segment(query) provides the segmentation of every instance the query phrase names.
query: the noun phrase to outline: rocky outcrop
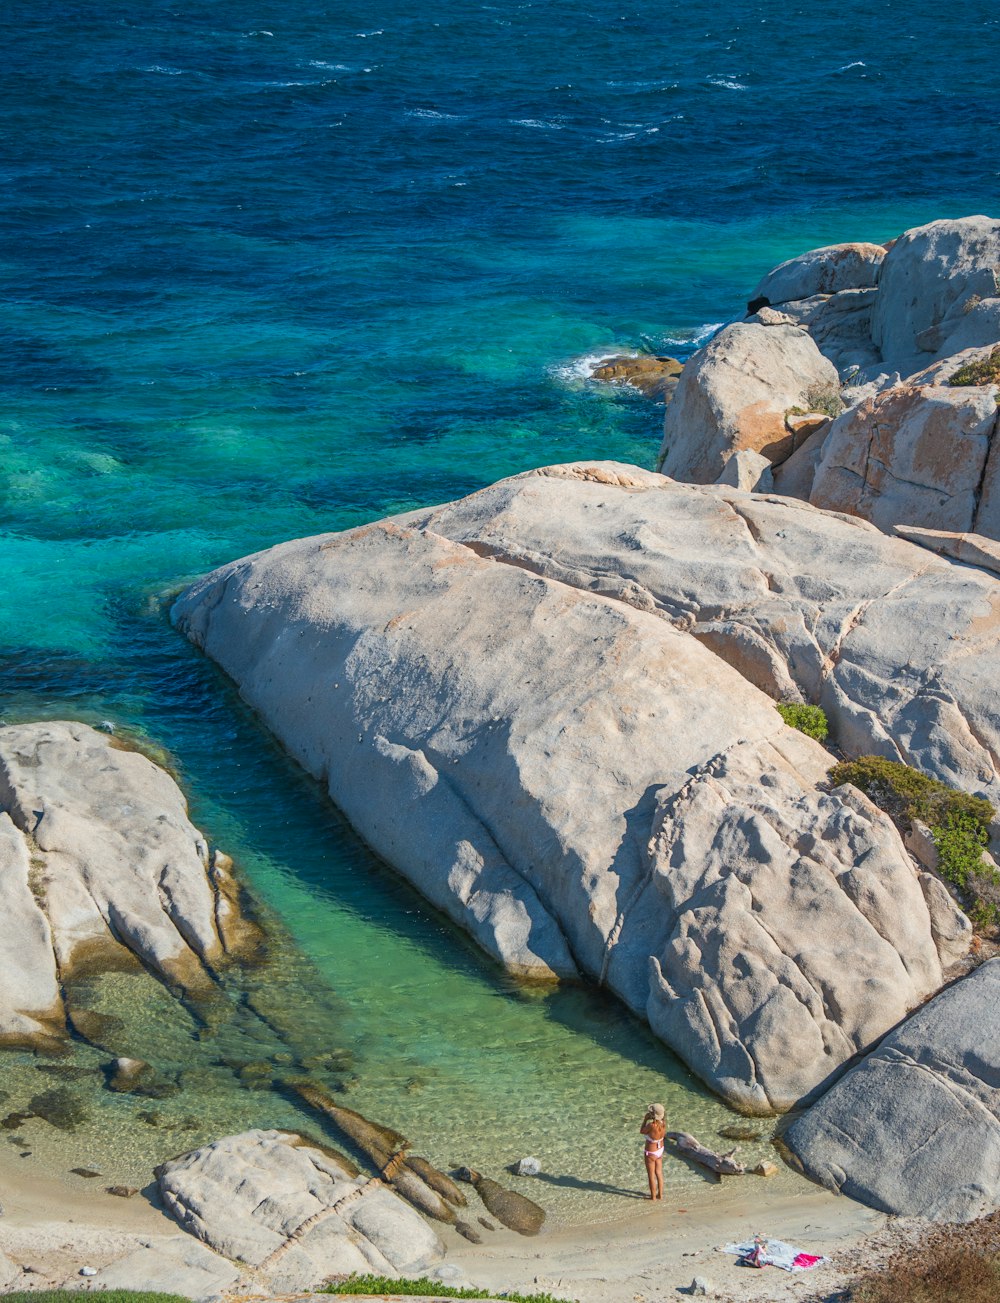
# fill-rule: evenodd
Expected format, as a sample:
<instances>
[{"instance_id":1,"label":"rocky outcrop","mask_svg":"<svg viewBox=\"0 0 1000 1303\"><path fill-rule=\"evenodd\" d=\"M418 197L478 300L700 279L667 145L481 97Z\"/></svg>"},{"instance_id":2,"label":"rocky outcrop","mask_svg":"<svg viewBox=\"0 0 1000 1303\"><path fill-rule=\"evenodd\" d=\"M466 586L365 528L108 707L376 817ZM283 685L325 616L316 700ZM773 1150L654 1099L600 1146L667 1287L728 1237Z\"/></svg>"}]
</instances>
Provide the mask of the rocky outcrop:
<instances>
[{"instance_id":1,"label":"rocky outcrop","mask_svg":"<svg viewBox=\"0 0 1000 1303\"><path fill-rule=\"evenodd\" d=\"M741 450L733 455L726 463L716 483L748 491L769 492L775 487L770 461L761 454L746 450Z\"/></svg>"},{"instance_id":2,"label":"rocky outcrop","mask_svg":"<svg viewBox=\"0 0 1000 1303\"><path fill-rule=\"evenodd\" d=\"M924 665L934 651L935 588L918 582L928 570L950 580L953 566L862 524L732 489L687 487L632 467L580 464L510 479L452 505L342 534L291 543L226 566L193 586L173 608L174 621L226 669L261 716L332 796L365 839L512 971L538 976L583 973L608 984L721 1093L747 1111L768 1112L801 1100L938 986L942 966L918 873L889 821L856 792L821 790L832 758L817 744L784 726L766 692L829 698L845 735L896 753L891 734L953 766L993 766L941 682L930 689ZM987 664L978 692L964 691L963 709L984 714L979 734L1000 728ZM982 628L979 595L969 595L969 636L996 652L996 633ZM928 608L915 622L907 588ZM886 682L899 680L886 710ZM812 935L821 908L824 936Z\"/></svg>"},{"instance_id":3,"label":"rocky outcrop","mask_svg":"<svg viewBox=\"0 0 1000 1303\"><path fill-rule=\"evenodd\" d=\"M686 364L667 412L660 458L662 472L680 480L709 484L717 480L727 460L735 453L745 449L761 453L774 464L791 454L796 443L784 420L790 409L811 410L822 396L836 396L839 382L835 367L822 356L808 333L794 326L735 323L722 330Z\"/></svg>"},{"instance_id":4,"label":"rocky outcrop","mask_svg":"<svg viewBox=\"0 0 1000 1303\"><path fill-rule=\"evenodd\" d=\"M507 480L460 501L412 518L420 526L563 583L659 614L690 633L773 698L819 702L828 713L837 743L850 755L878 753L907 763L1000 804L1000 706L994 686L1000 677L1000 583L994 578L883 534L866 522L825 512L791 500L682 485L651 473L605 463L555 467Z\"/></svg>"},{"instance_id":5,"label":"rocky outcrop","mask_svg":"<svg viewBox=\"0 0 1000 1303\"><path fill-rule=\"evenodd\" d=\"M625 354L604 359L592 369L591 375L593 379L611 383L628 384L649 398L668 403L672 397L684 365L672 357L647 354L632 355Z\"/></svg>"},{"instance_id":6,"label":"rocky outcrop","mask_svg":"<svg viewBox=\"0 0 1000 1303\"><path fill-rule=\"evenodd\" d=\"M755 302L763 298L771 305L809 299L817 295L829 296L843 291L864 290L876 286L880 266L886 254L885 246L871 243L857 242L824 246L809 251L779 264L760 281L750 300Z\"/></svg>"},{"instance_id":7,"label":"rocky outcrop","mask_svg":"<svg viewBox=\"0 0 1000 1303\"><path fill-rule=\"evenodd\" d=\"M939 220L903 233L893 244L882 263L871 335L887 367L908 375L922 366L921 355L937 353L965 314L984 300L995 299L1000 293L1000 222L982 215L954 220Z\"/></svg>"},{"instance_id":8,"label":"rocky outcrop","mask_svg":"<svg viewBox=\"0 0 1000 1303\"><path fill-rule=\"evenodd\" d=\"M379 1180L361 1175L333 1151L319 1149L289 1132L255 1130L223 1139L163 1164L156 1173L164 1206L183 1228L225 1257L254 1269L256 1280L277 1291L309 1290L334 1275L373 1274L392 1277L426 1271L445 1255L441 1242L425 1221Z\"/></svg>"},{"instance_id":9,"label":"rocky outcrop","mask_svg":"<svg viewBox=\"0 0 1000 1303\"><path fill-rule=\"evenodd\" d=\"M854 406L834 421L826 437L809 495L814 505L863 517L887 531L900 521L938 530L983 532L978 517L990 518L1000 510L991 493L982 498L988 462L1000 460L1000 440L996 436L1000 420L994 385L963 387L904 383L888 388Z\"/></svg>"},{"instance_id":10,"label":"rocky outcrop","mask_svg":"<svg viewBox=\"0 0 1000 1303\"><path fill-rule=\"evenodd\" d=\"M843 1077L786 1135L784 1140L809 1174L830 1188L890 1213L964 1222L993 1211L1000 1203L1000 1043L994 1030L1000 1017L1000 960L993 960L945 990L884 1040L862 1063Z\"/></svg>"},{"instance_id":11,"label":"rocky outcrop","mask_svg":"<svg viewBox=\"0 0 1000 1303\"><path fill-rule=\"evenodd\" d=\"M0 886L7 924L0 932L0 1044L42 1046L67 1033L61 983L79 967L118 967L139 961L172 987L194 996L211 987L210 970L244 939L249 925L240 917L236 891L223 860L214 864L204 837L189 823L184 797L169 775L144 756L80 723L43 723L0 727Z\"/></svg>"},{"instance_id":12,"label":"rocky outcrop","mask_svg":"<svg viewBox=\"0 0 1000 1303\"><path fill-rule=\"evenodd\" d=\"M809 500L827 509L856 514L888 530L898 524L1000 537L1000 448L996 385L954 378L959 369L986 356L1000 340L1000 221L979 216L938 222L906 232L886 250L877 245L841 245L816 249L780 265L762 280L748 306L748 321L727 328L689 360L672 409L668 412L661 455L662 470L678 479L704 483L719 479L719 464L736 448L754 448L773 462L775 491ZM823 440L798 456L799 440L782 443L776 412L804 405L789 398L788 373L802 365L801 331L845 381L840 393L828 384L823 410L836 417ZM734 381L715 354L733 354ZM770 418L770 443L761 433ZM758 334L731 336L738 329Z\"/></svg>"}]
</instances>

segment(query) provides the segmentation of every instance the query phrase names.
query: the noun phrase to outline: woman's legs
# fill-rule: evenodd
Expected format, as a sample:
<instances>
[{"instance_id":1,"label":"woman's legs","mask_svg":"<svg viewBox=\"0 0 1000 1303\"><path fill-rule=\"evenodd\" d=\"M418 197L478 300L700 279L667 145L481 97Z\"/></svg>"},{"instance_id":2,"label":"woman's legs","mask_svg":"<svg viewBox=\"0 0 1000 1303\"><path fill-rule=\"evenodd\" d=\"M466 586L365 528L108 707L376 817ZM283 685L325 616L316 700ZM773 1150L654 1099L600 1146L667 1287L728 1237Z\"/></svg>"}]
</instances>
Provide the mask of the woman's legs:
<instances>
[{"instance_id":1,"label":"woman's legs","mask_svg":"<svg viewBox=\"0 0 1000 1303\"><path fill-rule=\"evenodd\" d=\"M654 1197L658 1199L662 1200L663 1194L662 1158L657 1158L653 1160L654 1171L657 1187L657 1192Z\"/></svg>"},{"instance_id":2,"label":"woman's legs","mask_svg":"<svg viewBox=\"0 0 1000 1303\"><path fill-rule=\"evenodd\" d=\"M655 1183L656 1175L656 1168L659 1160L649 1155L645 1155L645 1162L650 1192L649 1199L654 1201L657 1197Z\"/></svg>"}]
</instances>

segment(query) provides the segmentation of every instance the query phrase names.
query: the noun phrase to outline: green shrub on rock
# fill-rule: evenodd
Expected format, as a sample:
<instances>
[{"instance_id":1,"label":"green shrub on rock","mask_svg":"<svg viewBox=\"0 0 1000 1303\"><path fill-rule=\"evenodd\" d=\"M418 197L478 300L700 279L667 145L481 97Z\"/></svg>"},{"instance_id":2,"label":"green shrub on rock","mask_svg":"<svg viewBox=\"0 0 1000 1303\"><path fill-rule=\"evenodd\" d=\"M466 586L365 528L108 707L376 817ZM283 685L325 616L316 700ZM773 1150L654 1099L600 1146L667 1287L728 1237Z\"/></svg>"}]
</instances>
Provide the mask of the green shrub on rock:
<instances>
[{"instance_id":1,"label":"green shrub on rock","mask_svg":"<svg viewBox=\"0 0 1000 1303\"><path fill-rule=\"evenodd\" d=\"M407 1279L396 1279L372 1275L354 1275L325 1286L318 1292L333 1295L351 1295L363 1297L384 1297L388 1294L393 1295L464 1299L487 1299L493 1296L493 1292L474 1287L451 1287L427 1278ZM505 1291L501 1297L513 1303L567 1303L546 1292L526 1295L512 1291Z\"/></svg>"},{"instance_id":2,"label":"green shrub on rock","mask_svg":"<svg viewBox=\"0 0 1000 1303\"><path fill-rule=\"evenodd\" d=\"M834 787L848 782L860 789L906 832L914 820L920 820L929 826L938 854L938 872L961 892L967 900L972 921L983 928L1000 922L1000 873L982 858L989 839L989 826L995 814L993 806L986 799L953 789L943 782L904 764L876 756L865 756L853 761L839 763L831 769L830 780Z\"/></svg>"},{"instance_id":3,"label":"green shrub on rock","mask_svg":"<svg viewBox=\"0 0 1000 1303\"><path fill-rule=\"evenodd\" d=\"M817 706L791 702L777 703L776 707L786 724L821 742L827 738L829 730L827 718L823 710Z\"/></svg>"},{"instance_id":4,"label":"green shrub on rock","mask_svg":"<svg viewBox=\"0 0 1000 1303\"><path fill-rule=\"evenodd\" d=\"M947 383L952 387L984 386L991 384L1000 384L1000 346L993 349L989 356L968 363L956 370Z\"/></svg>"}]
</instances>

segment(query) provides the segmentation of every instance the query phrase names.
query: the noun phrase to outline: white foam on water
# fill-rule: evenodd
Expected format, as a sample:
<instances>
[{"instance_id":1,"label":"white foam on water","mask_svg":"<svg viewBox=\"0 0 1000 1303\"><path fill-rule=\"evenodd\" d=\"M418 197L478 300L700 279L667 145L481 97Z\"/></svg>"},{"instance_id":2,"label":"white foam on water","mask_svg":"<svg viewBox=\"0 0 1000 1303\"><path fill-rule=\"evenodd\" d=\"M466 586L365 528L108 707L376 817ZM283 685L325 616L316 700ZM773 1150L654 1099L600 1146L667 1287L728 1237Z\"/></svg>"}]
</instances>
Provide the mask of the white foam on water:
<instances>
[{"instance_id":1,"label":"white foam on water","mask_svg":"<svg viewBox=\"0 0 1000 1303\"><path fill-rule=\"evenodd\" d=\"M171 76L177 76L184 75L183 70L161 65L142 66L139 71Z\"/></svg>"},{"instance_id":2,"label":"white foam on water","mask_svg":"<svg viewBox=\"0 0 1000 1303\"><path fill-rule=\"evenodd\" d=\"M516 120L510 120L513 125L518 125L536 129L553 130L560 130L564 129L562 125L554 122L542 120L528 119L520 119Z\"/></svg>"},{"instance_id":3,"label":"white foam on water","mask_svg":"<svg viewBox=\"0 0 1000 1303\"><path fill-rule=\"evenodd\" d=\"M700 347L716 334L726 323L722 321L704 324L683 335L673 337L669 336L664 339L664 346L671 348L695 349Z\"/></svg>"},{"instance_id":4,"label":"white foam on water","mask_svg":"<svg viewBox=\"0 0 1000 1303\"><path fill-rule=\"evenodd\" d=\"M454 114L428 109L409 109L405 111L405 116L430 120L443 120L454 121L461 120L461 116Z\"/></svg>"},{"instance_id":5,"label":"white foam on water","mask_svg":"<svg viewBox=\"0 0 1000 1303\"><path fill-rule=\"evenodd\" d=\"M855 61L837 68L836 72L843 72L855 68L864 68L868 65L863 61Z\"/></svg>"},{"instance_id":6,"label":"white foam on water","mask_svg":"<svg viewBox=\"0 0 1000 1303\"><path fill-rule=\"evenodd\" d=\"M623 349L597 354L587 354L565 362L552 365L549 369L549 374L561 382L578 386L583 382L591 380L597 368L615 358L641 356L637 352Z\"/></svg>"},{"instance_id":7,"label":"white foam on water","mask_svg":"<svg viewBox=\"0 0 1000 1303\"><path fill-rule=\"evenodd\" d=\"M728 77L708 77L708 83L715 86L736 91L750 89L747 85Z\"/></svg>"}]
</instances>

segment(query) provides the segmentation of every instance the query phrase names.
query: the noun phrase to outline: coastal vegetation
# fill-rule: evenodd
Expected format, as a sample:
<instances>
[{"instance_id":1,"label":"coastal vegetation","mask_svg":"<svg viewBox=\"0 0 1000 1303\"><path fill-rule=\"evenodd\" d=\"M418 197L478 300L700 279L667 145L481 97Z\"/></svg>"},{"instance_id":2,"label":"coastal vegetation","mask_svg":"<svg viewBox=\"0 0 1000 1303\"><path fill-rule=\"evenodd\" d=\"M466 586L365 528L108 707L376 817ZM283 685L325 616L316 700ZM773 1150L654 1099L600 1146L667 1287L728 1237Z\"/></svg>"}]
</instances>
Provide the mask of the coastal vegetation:
<instances>
[{"instance_id":1,"label":"coastal vegetation","mask_svg":"<svg viewBox=\"0 0 1000 1303\"><path fill-rule=\"evenodd\" d=\"M775 706L787 725L820 742L825 741L829 732L828 721L824 711L818 706L792 702L780 702Z\"/></svg>"},{"instance_id":2,"label":"coastal vegetation","mask_svg":"<svg viewBox=\"0 0 1000 1303\"><path fill-rule=\"evenodd\" d=\"M113 1289L109 1290L99 1290L102 1303L191 1303L185 1296L149 1291L137 1291ZM4 1295L4 1303L79 1303L80 1290L55 1289L48 1290L15 1291Z\"/></svg>"},{"instance_id":3,"label":"coastal vegetation","mask_svg":"<svg viewBox=\"0 0 1000 1303\"><path fill-rule=\"evenodd\" d=\"M496 1292L472 1287L451 1287L440 1282L425 1278L413 1279L396 1279L373 1275L353 1275L341 1281L327 1285L320 1292L335 1295L381 1297L387 1294L394 1295L465 1299L488 1299L496 1296ZM512 1291L504 1291L502 1297L509 1303L566 1303L548 1292L527 1295Z\"/></svg>"},{"instance_id":4,"label":"coastal vegetation","mask_svg":"<svg viewBox=\"0 0 1000 1303\"><path fill-rule=\"evenodd\" d=\"M948 382L951 387L962 387L981 386L991 384L1000 384L1000 347L996 347L987 357L980 358L965 364L956 370Z\"/></svg>"},{"instance_id":5,"label":"coastal vegetation","mask_svg":"<svg viewBox=\"0 0 1000 1303\"><path fill-rule=\"evenodd\" d=\"M994 1213L960 1227L944 1226L925 1236L920 1245L895 1253L884 1266L862 1276L853 1283L844 1303L995 1303L1000 1294L1000 1215Z\"/></svg>"},{"instance_id":6,"label":"coastal vegetation","mask_svg":"<svg viewBox=\"0 0 1000 1303\"><path fill-rule=\"evenodd\" d=\"M991 927L1000 920L1000 871L983 855L989 841L989 826L996 813L990 801L956 789L908 765L877 756L867 756L835 765L829 778L834 787L849 782L861 790L907 832L916 820L928 825L937 852L939 873L965 896L974 923L981 927Z\"/></svg>"}]
</instances>

